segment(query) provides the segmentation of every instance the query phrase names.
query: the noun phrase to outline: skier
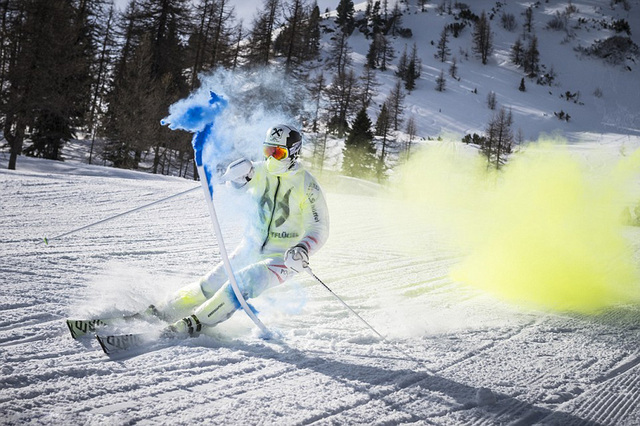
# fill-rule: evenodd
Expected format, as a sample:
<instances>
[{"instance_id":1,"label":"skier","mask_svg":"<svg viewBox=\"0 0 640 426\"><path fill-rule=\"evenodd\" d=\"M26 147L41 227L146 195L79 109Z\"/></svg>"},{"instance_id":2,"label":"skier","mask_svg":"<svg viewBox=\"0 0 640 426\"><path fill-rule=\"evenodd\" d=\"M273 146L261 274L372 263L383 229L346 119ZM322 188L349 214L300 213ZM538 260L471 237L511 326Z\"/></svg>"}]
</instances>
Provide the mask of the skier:
<instances>
[{"instance_id":1,"label":"skier","mask_svg":"<svg viewBox=\"0 0 640 426\"><path fill-rule=\"evenodd\" d=\"M309 265L309 256L317 252L327 240L329 231L329 217L324 195L316 180L298 161L302 143L301 133L292 126L280 124L269 128L263 146L265 160L254 164L246 159L239 159L229 165L222 178L237 188L247 191L256 209L252 232L248 232L230 258L235 267L234 274L239 288L245 299L255 298L267 289L283 283ZM240 306L224 270L224 265L220 263L201 279L182 288L161 303L150 307L146 312L173 323L165 330L165 334L194 335L206 327L212 327L229 318Z\"/></svg>"}]
</instances>

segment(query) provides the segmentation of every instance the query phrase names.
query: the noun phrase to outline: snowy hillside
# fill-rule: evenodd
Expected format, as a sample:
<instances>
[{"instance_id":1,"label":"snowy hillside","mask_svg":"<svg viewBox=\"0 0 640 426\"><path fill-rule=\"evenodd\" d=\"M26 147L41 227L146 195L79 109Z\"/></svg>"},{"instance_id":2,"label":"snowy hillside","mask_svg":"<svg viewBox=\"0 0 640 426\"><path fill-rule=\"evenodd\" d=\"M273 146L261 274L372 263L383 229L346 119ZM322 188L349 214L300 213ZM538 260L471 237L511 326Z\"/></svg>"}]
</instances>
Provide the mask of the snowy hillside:
<instances>
[{"instance_id":1,"label":"snowy hillside","mask_svg":"<svg viewBox=\"0 0 640 426\"><path fill-rule=\"evenodd\" d=\"M616 133L623 139L628 135L638 136L640 125L640 100L637 95L640 82L640 56L616 65L608 64L603 59L579 53L578 48L589 48L596 41L616 35L627 36L605 27L618 20L627 21L631 29L630 39L640 46L640 1L628 1L628 11L619 3L595 0L528 2L500 2L481 0L464 3L478 16L484 11L494 17L490 21L493 38L493 52L486 65L482 65L472 49L472 26L468 23L456 39L449 33L449 58L444 64L434 57L444 25L462 22L458 17L460 9L453 8L452 13L438 13L439 6L450 2L429 2L424 13L412 2L402 17L402 26L412 30L413 38L393 37L393 44L398 58L406 46L409 52L415 42L424 67L416 89L407 96L405 118L413 116L417 122L420 136L435 138L441 135L463 136L468 133L484 133L487 123L494 112L487 108L487 97L490 92L495 92L498 106L513 110L514 130L522 129L525 141L536 141L541 134L559 132L570 141L600 141L599 134ZM512 45L525 33L538 38L541 73L553 73L555 77L550 85L537 85L535 79L525 78L526 92L519 91L520 80L525 76L522 67L516 67L509 59ZM354 65L364 65L369 42L357 29L348 41L354 52ZM376 100L381 104L395 83L397 58L387 72L378 72L381 93ZM558 13L562 13L572 4L575 12L571 13L564 30L549 30L548 25ZM517 25L510 32L502 27L501 16L505 14L513 16ZM532 5L532 33L524 32L525 12ZM445 92L436 91L436 79L442 70L446 75ZM459 81L448 75L453 58L457 61ZM560 121L554 114L563 111L571 116L570 122ZM374 118L380 109L372 106L369 114ZM356 5L358 10L364 10L366 3ZM576 96L567 100L566 92Z\"/></svg>"}]
</instances>

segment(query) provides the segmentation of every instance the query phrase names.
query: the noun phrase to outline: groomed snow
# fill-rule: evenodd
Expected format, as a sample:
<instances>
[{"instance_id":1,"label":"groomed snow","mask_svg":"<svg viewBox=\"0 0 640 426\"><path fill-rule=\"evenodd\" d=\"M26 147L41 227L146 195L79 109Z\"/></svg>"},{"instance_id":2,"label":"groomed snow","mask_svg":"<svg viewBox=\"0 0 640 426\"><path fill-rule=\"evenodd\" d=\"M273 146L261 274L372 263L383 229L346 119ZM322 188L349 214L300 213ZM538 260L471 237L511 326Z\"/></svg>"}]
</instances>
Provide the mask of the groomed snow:
<instances>
[{"instance_id":1,"label":"groomed snow","mask_svg":"<svg viewBox=\"0 0 640 426\"><path fill-rule=\"evenodd\" d=\"M38 241L196 186L195 182L146 174L20 158L20 171L7 171L5 157L0 164L2 242L1 251L2 292L0 296L0 417L3 424L472 424L600 424L631 425L640 424L640 306L621 306L598 315L556 314L514 307L450 280L447 271L461 259L460 254L437 244L438 239L420 228L397 227L383 215L379 200L359 187L342 183L340 191L326 190L332 215L332 234L328 244L311 262L315 273L389 340L381 342L322 288L306 277L268 292L254 302L266 326L282 335L280 340L262 341L248 318L239 311L212 336L155 344L145 350L111 359L103 354L95 340L75 341L69 337L64 318L132 312L205 272L219 257L200 191L43 245ZM228 246L238 243L242 225L235 220L224 189L217 191ZM637 259L640 255L640 231L628 228ZM415 244L396 244L398 231ZM418 255L411 247L417 244L422 248Z\"/></svg>"}]
</instances>

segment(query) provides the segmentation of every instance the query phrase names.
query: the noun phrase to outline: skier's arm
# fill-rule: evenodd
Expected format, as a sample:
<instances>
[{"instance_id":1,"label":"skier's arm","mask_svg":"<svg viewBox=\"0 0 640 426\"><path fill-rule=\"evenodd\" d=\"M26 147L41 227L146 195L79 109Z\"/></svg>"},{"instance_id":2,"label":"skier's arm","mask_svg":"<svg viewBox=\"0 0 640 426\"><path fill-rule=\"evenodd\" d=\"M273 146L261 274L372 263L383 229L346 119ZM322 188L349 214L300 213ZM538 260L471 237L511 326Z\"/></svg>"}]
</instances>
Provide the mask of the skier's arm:
<instances>
[{"instance_id":1,"label":"skier's arm","mask_svg":"<svg viewBox=\"0 0 640 426\"><path fill-rule=\"evenodd\" d=\"M246 185L254 176L254 168L253 164L250 160L243 158L231 162L227 168L221 179L224 182L229 182L236 188L240 188Z\"/></svg>"},{"instance_id":2,"label":"skier's arm","mask_svg":"<svg viewBox=\"0 0 640 426\"><path fill-rule=\"evenodd\" d=\"M328 209L324 195L319 185L311 175L307 175L309 179L305 179L305 198L302 204L303 218L305 230L302 237L296 246L303 247L310 256L318 251L324 244L328 238L329 234L329 214Z\"/></svg>"}]
</instances>

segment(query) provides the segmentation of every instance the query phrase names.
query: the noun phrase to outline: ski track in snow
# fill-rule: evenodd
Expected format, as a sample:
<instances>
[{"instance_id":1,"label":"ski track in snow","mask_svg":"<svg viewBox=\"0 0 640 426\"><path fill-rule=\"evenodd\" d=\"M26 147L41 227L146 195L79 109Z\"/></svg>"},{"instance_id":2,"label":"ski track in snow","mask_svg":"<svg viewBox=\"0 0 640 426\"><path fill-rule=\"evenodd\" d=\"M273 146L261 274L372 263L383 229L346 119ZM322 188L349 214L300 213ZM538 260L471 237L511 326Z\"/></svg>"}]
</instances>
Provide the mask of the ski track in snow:
<instances>
[{"instance_id":1,"label":"ski track in snow","mask_svg":"<svg viewBox=\"0 0 640 426\"><path fill-rule=\"evenodd\" d=\"M451 281L447 272L462 256L439 246L432 234L419 230L404 237L421 242L421 252L388 241L398 232L372 197L327 191L332 218L332 236L324 249L312 260L313 271L388 339L391 343L380 342L324 290L305 276L254 301L266 326L282 334L282 340L261 341L246 316L239 312L213 336L203 336L185 341L158 342L143 350L108 358L93 339L73 341L66 330L64 318L132 312L205 272L219 258L201 193L196 191L166 203L45 244L38 243L43 236L50 237L192 187L194 182L146 175L110 176L1 170L0 179L3 194L0 221L2 229L0 317L0 424L433 424L437 425L552 424L632 425L640 423L640 308L622 307L599 316L561 315L516 309ZM242 231L220 201L228 246L238 243ZM640 232L629 229L637 254ZM393 346L422 361L419 366Z\"/></svg>"}]
</instances>

